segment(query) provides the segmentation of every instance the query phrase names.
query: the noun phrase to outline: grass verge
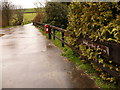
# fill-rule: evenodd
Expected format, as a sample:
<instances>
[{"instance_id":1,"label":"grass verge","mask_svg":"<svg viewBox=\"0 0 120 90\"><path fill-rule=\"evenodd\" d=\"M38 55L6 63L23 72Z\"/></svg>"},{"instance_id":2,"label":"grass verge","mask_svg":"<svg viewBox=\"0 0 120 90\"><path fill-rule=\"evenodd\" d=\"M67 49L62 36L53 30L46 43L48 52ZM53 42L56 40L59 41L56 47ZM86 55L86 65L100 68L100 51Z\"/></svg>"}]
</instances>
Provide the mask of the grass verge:
<instances>
[{"instance_id":1,"label":"grass verge","mask_svg":"<svg viewBox=\"0 0 120 90\"><path fill-rule=\"evenodd\" d=\"M15 25L13 25L9 25L11 26L0 27L0 29L4 28L2 29L7 28L12 28L18 26L18 25L13 26Z\"/></svg>"}]
</instances>

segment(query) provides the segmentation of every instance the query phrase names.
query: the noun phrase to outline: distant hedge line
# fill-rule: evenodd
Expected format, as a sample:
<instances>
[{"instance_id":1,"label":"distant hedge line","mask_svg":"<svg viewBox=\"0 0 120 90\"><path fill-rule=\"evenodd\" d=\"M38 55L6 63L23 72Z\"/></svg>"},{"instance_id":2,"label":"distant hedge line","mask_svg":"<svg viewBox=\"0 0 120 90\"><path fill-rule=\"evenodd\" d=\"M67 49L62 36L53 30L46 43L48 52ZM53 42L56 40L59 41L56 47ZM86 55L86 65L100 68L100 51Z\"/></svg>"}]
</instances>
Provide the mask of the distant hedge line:
<instances>
[{"instance_id":1,"label":"distant hedge line","mask_svg":"<svg viewBox=\"0 0 120 90\"><path fill-rule=\"evenodd\" d=\"M118 2L95 2L97 3L92 2L88 3L89 2L72 2L69 6L68 15L68 19L69 25L68 23L67 31L71 31L71 32L68 38L67 36L68 43L78 48L82 51L82 55L87 57L89 61L91 59L103 65L103 67L108 67L108 68L113 70L119 73L120 71L120 66L119 66L115 64L110 60L107 60L102 56L100 51L99 50L95 50L91 49L88 47L82 44L77 44L77 43L81 38L85 38L85 37L89 38L93 41L106 42L113 42L119 44L120 44L120 6ZM95 65L92 62L91 65L95 68L96 72L97 70L99 75L103 80L107 80L107 81L116 83L116 79L108 74L108 73L103 72L103 70L99 68ZM83 60L84 61L85 61L84 57Z\"/></svg>"}]
</instances>

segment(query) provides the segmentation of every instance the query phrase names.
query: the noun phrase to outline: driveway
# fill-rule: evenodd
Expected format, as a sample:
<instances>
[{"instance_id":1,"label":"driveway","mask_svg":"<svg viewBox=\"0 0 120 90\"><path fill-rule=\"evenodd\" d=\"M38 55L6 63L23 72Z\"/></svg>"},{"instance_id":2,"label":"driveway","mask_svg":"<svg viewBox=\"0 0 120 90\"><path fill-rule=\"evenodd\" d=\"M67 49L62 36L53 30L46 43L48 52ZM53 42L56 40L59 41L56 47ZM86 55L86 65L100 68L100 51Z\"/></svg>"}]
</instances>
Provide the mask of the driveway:
<instances>
[{"instance_id":1,"label":"driveway","mask_svg":"<svg viewBox=\"0 0 120 90\"><path fill-rule=\"evenodd\" d=\"M82 70L80 70L76 69L75 65L67 60L65 57L61 56L62 51L43 36L36 27L31 24L29 24L22 26L18 26L14 28L12 28L12 33L9 33L1 37L2 39L0 43L2 50L2 88L96 88L98 87L94 81L95 80L90 79L90 77ZM48 43L49 45L49 46L47 45Z\"/></svg>"}]
</instances>

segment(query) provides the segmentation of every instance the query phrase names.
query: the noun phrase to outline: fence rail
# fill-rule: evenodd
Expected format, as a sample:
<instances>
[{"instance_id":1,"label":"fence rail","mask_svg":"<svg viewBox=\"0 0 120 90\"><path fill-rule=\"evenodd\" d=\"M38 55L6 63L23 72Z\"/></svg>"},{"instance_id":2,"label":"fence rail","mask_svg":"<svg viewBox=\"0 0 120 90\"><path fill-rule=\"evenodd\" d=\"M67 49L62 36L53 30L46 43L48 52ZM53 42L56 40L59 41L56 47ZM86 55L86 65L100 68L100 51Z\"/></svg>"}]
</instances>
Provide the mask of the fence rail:
<instances>
[{"instance_id":1,"label":"fence rail","mask_svg":"<svg viewBox=\"0 0 120 90\"><path fill-rule=\"evenodd\" d=\"M120 55L120 46L119 44L115 45L117 44L112 44L112 45L108 43L103 44L98 42L94 43L96 42L93 42L89 39L82 38L80 42L83 42L83 40L85 44L86 42L88 46L94 48L100 47L103 51L105 55L109 60L111 59L112 61L118 65L120 65L120 58L118 57L120 57L119 53ZM72 49L73 51L77 53L81 56L81 51L74 47L75 46L69 45L64 39L64 35L65 37L66 30L52 25L50 25L49 31L50 29L49 35L49 39L53 39L51 37L52 34L54 41L55 39L55 38L59 40L60 42L61 40L62 46L63 48L65 44L66 45ZM88 61L93 63L103 70L108 73L112 76L116 78L118 82L118 86L120 86L120 72L117 72L106 67L103 67L103 65L93 60L88 60ZM45 23L41 23L39 22L35 23L33 22L34 25L39 27L44 30L44 27ZM55 34L56 31L60 31L61 33L62 38L60 38L57 36ZM109 51L109 53L111 55L106 55ZM118 49L115 49L114 45L118 47L115 47ZM116 57L113 55L117 55ZM87 58L86 56L85 58ZM91 45L93 46L90 46ZM109 47L109 50L108 49Z\"/></svg>"}]
</instances>

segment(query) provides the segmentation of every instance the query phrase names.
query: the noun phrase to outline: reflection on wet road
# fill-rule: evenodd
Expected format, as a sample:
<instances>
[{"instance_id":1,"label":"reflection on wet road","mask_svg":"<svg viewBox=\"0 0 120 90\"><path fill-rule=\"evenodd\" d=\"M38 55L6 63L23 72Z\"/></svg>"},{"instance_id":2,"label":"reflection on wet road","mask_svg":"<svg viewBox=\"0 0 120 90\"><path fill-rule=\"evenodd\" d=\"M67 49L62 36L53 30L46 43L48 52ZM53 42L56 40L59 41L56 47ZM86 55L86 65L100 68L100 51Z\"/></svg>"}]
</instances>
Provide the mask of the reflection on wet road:
<instances>
[{"instance_id":1,"label":"reflection on wet road","mask_svg":"<svg viewBox=\"0 0 120 90\"><path fill-rule=\"evenodd\" d=\"M0 45L2 45L2 70L2 87L5 88L96 88L97 86L95 82L91 79L81 70L77 70L74 66L74 64L73 64L68 61L67 61L65 57L61 56L61 52L63 52L51 43L49 42L51 46L52 47L47 47L48 41L38 30L39 29L35 28L32 24L27 24L27 25L15 27L13 32L10 34L5 35L0 38L2 38L2 42L0 42Z\"/></svg>"}]
</instances>

